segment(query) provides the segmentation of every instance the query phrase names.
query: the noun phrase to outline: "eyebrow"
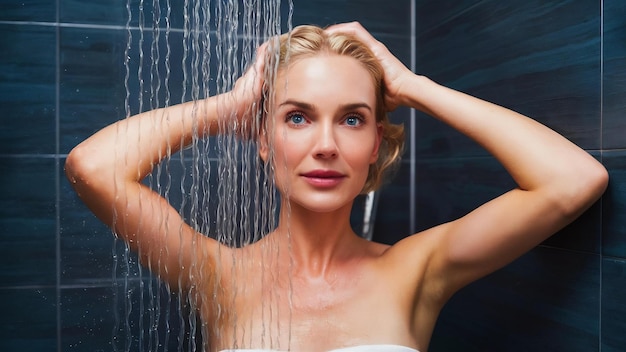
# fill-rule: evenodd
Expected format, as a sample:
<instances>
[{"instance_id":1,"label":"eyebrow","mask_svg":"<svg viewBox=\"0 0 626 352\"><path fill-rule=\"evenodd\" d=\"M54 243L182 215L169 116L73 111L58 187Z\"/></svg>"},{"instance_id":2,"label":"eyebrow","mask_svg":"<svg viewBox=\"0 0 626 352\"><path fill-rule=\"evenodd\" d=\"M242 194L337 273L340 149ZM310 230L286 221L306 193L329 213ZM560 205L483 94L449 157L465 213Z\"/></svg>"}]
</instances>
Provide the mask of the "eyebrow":
<instances>
[{"instance_id":1,"label":"eyebrow","mask_svg":"<svg viewBox=\"0 0 626 352\"><path fill-rule=\"evenodd\" d=\"M304 110L314 111L317 109L313 105L305 102L289 99L278 105L281 107L287 105L292 105ZM373 111L369 105L365 103L351 103L347 104L341 105L341 110L353 110L361 108L364 108L370 111Z\"/></svg>"}]
</instances>

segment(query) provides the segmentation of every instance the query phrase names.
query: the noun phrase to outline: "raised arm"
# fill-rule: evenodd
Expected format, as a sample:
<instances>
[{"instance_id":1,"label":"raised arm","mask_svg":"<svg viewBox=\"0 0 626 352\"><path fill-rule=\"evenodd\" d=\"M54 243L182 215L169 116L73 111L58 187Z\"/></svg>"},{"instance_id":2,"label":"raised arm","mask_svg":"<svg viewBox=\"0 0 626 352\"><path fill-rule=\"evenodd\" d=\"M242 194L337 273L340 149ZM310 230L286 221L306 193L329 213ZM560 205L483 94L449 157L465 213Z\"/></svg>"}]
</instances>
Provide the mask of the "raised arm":
<instances>
[{"instance_id":1,"label":"raised arm","mask_svg":"<svg viewBox=\"0 0 626 352\"><path fill-rule=\"evenodd\" d=\"M426 112L475 140L499 160L517 183L517 188L483 205L462 218L442 226L437 231L441 237L435 259L440 277L450 292L511 262L577 218L599 198L605 189L608 181L607 173L603 166L587 153L553 131L529 118L515 112L439 85L423 77L413 76L406 84L401 94L406 104Z\"/></svg>"},{"instance_id":2,"label":"raised arm","mask_svg":"<svg viewBox=\"0 0 626 352\"><path fill-rule=\"evenodd\" d=\"M118 122L104 128L74 148L69 154L65 165L66 175L80 197L99 219L109 226L139 254L141 262L172 286L189 287L189 280L195 259L202 258L204 268L214 265L212 255L218 243L197 232L185 223L177 211L170 206L167 201L141 182L163 158L191 143L194 133L199 137L217 133L220 119L236 117L241 118L260 92L261 80L257 72L262 72L262 60L257 60L254 69L249 70L237 83L231 92L203 100L145 112Z\"/></svg>"},{"instance_id":3,"label":"raised arm","mask_svg":"<svg viewBox=\"0 0 626 352\"><path fill-rule=\"evenodd\" d=\"M342 31L352 33L368 44L385 68L388 107L392 109L399 105L405 105L421 110L440 120L476 141L497 158L513 177L519 187L485 204L462 218L426 231L420 241L410 239L401 245L409 247L417 243L432 248L425 279L443 301L462 286L500 268L534 247L579 216L599 198L607 186L608 176L603 166L587 153L555 132L527 117L507 109L439 85L425 77L413 74L380 43L356 23L333 26L329 31Z\"/></svg>"}]
</instances>

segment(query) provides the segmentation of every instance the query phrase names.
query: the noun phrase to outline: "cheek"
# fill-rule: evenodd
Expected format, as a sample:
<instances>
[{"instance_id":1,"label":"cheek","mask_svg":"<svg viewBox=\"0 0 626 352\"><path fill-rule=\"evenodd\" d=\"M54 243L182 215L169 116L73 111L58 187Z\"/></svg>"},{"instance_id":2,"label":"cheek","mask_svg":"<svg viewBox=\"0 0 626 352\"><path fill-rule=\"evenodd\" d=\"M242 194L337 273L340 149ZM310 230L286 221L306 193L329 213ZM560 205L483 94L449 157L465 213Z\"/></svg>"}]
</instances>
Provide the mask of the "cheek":
<instances>
[{"instance_id":1,"label":"cheek","mask_svg":"<svg viewBox=\"0 0 626 352\"><path fill-rule=\"evenodd\" d=\"M297 136L292 135L285 133L278 128L275 132L273 140L274 161L277 172L281 169L289 168L290 169L296 166L298 162L302 160L306 155L309 149L306 143L306 140Z\"/></svg>"},{"instance_id":2,"label":"cheek","mask_svg":"<svg viewBox=\"0 0 626 352\"><path fill-rule=\"evenodd\" d=\"M271 146L273 153L274 182L279 191L285 196L288 196L293 182L294 172L306 156L308 151L305 141L299 140L290 139L280 133L277 132L272 140L273 145Z\"/></svg>"},{"instance_id":3,"label":"cheek","mask_svg":"<svg viewBox=\"0 0 626 352\"><path fill-rule=\"evenodd\" d=\"M352 134L343 139L341 148L344 156L351 165L361 168L368 169L370 164L376 161L377 139L376 135L374 133L370 134Z\"/></svg>"}]
</instances>

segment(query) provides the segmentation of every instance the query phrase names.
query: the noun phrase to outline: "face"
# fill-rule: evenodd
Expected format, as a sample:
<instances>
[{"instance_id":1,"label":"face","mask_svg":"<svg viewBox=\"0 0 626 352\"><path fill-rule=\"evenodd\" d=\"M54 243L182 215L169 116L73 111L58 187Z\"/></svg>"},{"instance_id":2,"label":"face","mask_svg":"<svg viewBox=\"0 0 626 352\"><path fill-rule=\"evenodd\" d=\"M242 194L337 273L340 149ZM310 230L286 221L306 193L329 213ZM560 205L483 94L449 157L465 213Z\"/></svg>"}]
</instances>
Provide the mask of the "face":
<instances>
[{"instance_id":1,"label":"face","mask_svg":"<svg viewBox=\"0 0 626 352\"><path fill-rule=\"evenodd\" d=\"M272 132L261 138L260 156L267 161L269 152L268 144L274 148L274 158L276 183L283 196L289 198L292 203L317 212L327 212L351 205L355 197L361 192L368 175L369 165L376 162L381 138L381 127L375 122L376 98L371 75L358 61L350 57L334 55L321 55L297 60L279 74L276 81L274 109L270 128Z\"/></svg>"}]
</instances>

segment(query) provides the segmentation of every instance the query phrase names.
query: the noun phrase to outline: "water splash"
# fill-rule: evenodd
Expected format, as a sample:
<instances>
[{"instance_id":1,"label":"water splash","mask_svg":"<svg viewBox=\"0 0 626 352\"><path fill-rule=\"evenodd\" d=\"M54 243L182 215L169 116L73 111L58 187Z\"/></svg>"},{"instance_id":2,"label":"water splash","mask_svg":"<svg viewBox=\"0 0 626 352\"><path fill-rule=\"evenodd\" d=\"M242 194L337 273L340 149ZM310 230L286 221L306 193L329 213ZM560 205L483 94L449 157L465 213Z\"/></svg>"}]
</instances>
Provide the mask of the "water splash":
<instances>
[{"instance_id":1,"label":"water splash","mask_svg":"<svg viewBox=\"0 0 626 352\"><path fill-rule=\"evenodd\" d=\"M188 101L200 101L209 96L229 91L254 60L256 48L265 41L279 34L285 22L290 30L293 5L291 0L286 5L288 13L287 18L281 18L281 10L286 6L279 0L258 1L254 0L184 0L182 8L172 8L171 0L127 0L127 45L124 53L126 98L125 111L127 117L144 111ZM276 226L279 199L272 183L272 167L260 160L254 140L243 140L236 135L241 127L235 119L224 119L218 136L202 139L195 118L193 124L194 137L191 145L181 152L166 155L144 182L180 210L180 215L197 231L212 237L229 247L240 247L255 242ZM215 286L211 292L173 290L143 269L128 248L117 240L113 243L115 307L115 322L112 341L113 351L210 351L208 326L217 323L201 321L197 309L200 301L216 295L223 287ZM276 336L281 330L272 307L282 297L270 296L263 311L262 326L238 327L236 313L230 326L223 326L215 333L219 334L228 329L234 345L252 343L252 329L261 329L263 338L271 335L270 341L261 341L271 348L283 347ZM228 289L232 292L231 304L247 290L245 282L238 282ZM278 254L275 247L265 249L269 254L260 265L270 264ZM254 132L260 128L259 119L253 119L247 127ZM203 258L197 257L192 265L202 268ZM250 109L252 115L260 116L260 106ZM160 226L167 228L167 217ZM233 267L244 265L233 260ZM166 255L167 248L163 248L160 257ZM225 307L218 306L217 311L225 311ZM198 114L196 105L191 114ZM172 23L181 23L178 28Z\"/></svg>"}]
</instances>

